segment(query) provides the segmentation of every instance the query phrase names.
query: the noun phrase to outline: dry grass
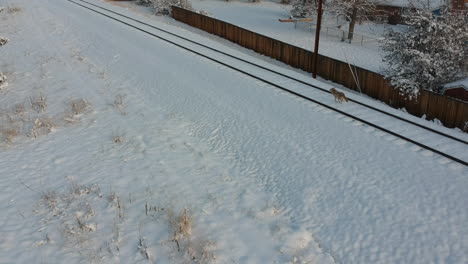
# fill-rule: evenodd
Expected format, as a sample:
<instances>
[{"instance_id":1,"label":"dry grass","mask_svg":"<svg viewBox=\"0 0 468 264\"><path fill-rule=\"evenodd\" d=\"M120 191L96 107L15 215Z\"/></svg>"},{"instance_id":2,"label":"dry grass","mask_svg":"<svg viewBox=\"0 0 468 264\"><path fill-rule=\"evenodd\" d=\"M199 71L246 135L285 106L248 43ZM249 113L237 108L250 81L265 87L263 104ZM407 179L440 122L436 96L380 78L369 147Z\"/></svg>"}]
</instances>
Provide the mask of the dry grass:
<instances>
[{"instance_id":1,"label":"dry grass","mask_svg":"<svg viewBox=\"0 0 468 264\"><path fill-rule=\"evenodd\" d=\"M83 113L89 110L90 106L89 102L86 100L81 98L79 99L75 99L70 102L72 112L74 115L78 115Z\"/></svg>"},{"instance_id":2,"label":"dry grass","mask_svg":"<svg viewBox=\"0 0 468 264\"><path fill-rule=\"evenodd\" d=\"M0 37L0 46L2 46L8 43L9 39L8 38Z\"/></svg>"},{"instance_id":3,"label":"dry grass","mask_svg":"<svg viewBox=\"0 0 468 264\"><path fill-rule=\"evenodd\" d=\"M31 107L32 109L39 113L44 112L47 108L47 99L45 96L41 95L37 97L30 97L30 101Z\"/></svg>"},{"instance_id":4,"label":"dry grass","mask_svg":"<svg viewBox=\"0 0 468 264\"><path fill-rule=\"evenodd\" d=\"M63 117L63 119L66 123L71 125L80 122L80 118L79 120L74 114L70 113L66 113Z\"/></svg>"},{"instance_id":5,"label":"dry grass","mask_svg":"<svg viewBox=\"0 0 468 264\"><path fill-rule=\"evenodd\" d=\"M3 137L4 141L11 144L15 139L17 137L20 135L20 129L17 127L9 127L11 128L4 129L2 132Z\"/></svg>"},{"instance_id":6,"label":"dry grass","mask_svg":"<svg viewBox=\"0 0 468 264\"><path fill-rule=\"evenodd\" d=\"M8 85L7 80L7 78L5 74L0 72L0 90Z\"/></svg>"},{"instance_id":7,"label":"dry grass","mask_svg":"<svg viewBox=\"0 0 468 264\"><path fill-rule=\"evenodd\" d=\"M172 241L177 245L177 251L181 253L191 261L194 263L210 263L216 259L214 252L216 246L213 242L192 237L193 221L193 217L188 209L184 209L177 215L170 209L168 209L168 217L170 229L172 233Z\"/></svg>"},{"instance_id":8,"label":"dry grass","mask_svg":"<svg viewBox=\"0 0 468 264\"><path fill-rule=\"evenodd\" d=\"M15 103L13 110L16 115L20 115L20 116L25 114L26 112L26 108L24 103L17 103L16 105Z\"/></svg>"},{"instance_id":9,"label":"dry grass","mask_svg":"<svg viewBox=\"0 0 468 264\"><path fill-rule=\"evenodd\" d=\"M9 6L6 8L6 12L10 14L18 13L22 11L22 8L15 6Z\"/></svg>"},{"instance_id":10,"label":"dry grass","mask_svg":"<svg viewBox=\"0 0 468 264\"><path fill-rule=\"evenodd\" d=\"M123 140L121 136L114 136L113 138L113 142L117 144L119 144L123 142Z\"/></svg>"},{"instance_id":11,"label":"dry grass","mask_svg":"<svg viewBox=\"0 0 468 264\"><path fill-rule=\"evenodd\" d=\"M172 233L172 241L176 243L178 252L182 251L181 250L181 242L186 239L190 237L192 229L192 219L187 209L183 209L177 216L173 211L174 210L169 209L167 215L168 213L169 226Z\"/></svg>"},{"instance_id":12,"label":"dry grass","mask_svg":"<svg viewBox=\"0 0 468 264\"><path fill-rule=\"evenodd\" d=\"M151 253L148 246L145 238L140 236L138 247L139 252L148 260L151 260L152 258Z\"/></svg>"},{"instance_id":13,"label":"dry grass","mask_svg":"<svg viewBox=\"0 0 468 264\"><path fill-rule=\"evenodd\" d=\"M109 203L114 206L117 210L118 219L121 221L124 220L125 216L125 209L124 204L121 200L119 196L118 197L115 193L111 193L109 197L108 198Z\"/></svg>"},{"instance_id":14,"label":"dry grass","mask_svg":"<svg viewBox=\"0 0 468 264\"><path fill-rule=\"evenodd\" d=\"M126 106L124 102L124 96L120 94L118 94L115 98L113 103L112 106L113 106L118 110L120 114L125 115L127 115L126 108Z\"/></svg>"},{"instance_id":15,"label":"dry grass","mask_svg":"<svg viewBox=\"0 0 468 264\"><path fill-rule=\"evenodd\" d=\"M49 192L45 192L41 195L41 199L45 206L52 211L56 209L58 201L58 197L56 193L53 191L47 191Z\"/></svg>"},{"instance_id":16,"label":"dry grass","mask_svg":"<svg viewBox=\"0 0 468 264\"><path fill-rule=\"evenodd\" d=\"M51 133L56 126L52 118L48 117L40 117L35 119L33 127L32 127L30 135L35 138L39 136L47 135L47 134Z\"/></svg>"},{"instance_id":17,"label":"dry grass","mask_svg":"<svg viewBox=\"0 0 468 264\"><path fill-rule=\"evenodd\" d=\"M191 236L192 232L192 218L188 210L187 209L183 209L175 220L175 221L172 222L174 234L178 237L183 236L183 237L187 237Z\"/></svg>"}]
</instances>

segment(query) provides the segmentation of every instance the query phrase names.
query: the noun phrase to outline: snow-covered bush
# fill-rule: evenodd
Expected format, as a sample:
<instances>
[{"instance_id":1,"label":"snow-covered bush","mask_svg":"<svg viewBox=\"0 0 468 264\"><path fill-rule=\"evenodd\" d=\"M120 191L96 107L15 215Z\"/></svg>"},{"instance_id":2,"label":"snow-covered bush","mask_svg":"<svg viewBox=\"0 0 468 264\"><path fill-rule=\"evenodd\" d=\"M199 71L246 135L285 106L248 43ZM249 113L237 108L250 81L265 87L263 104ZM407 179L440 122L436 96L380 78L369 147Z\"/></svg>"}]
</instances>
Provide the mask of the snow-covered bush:
<instances>
[{"instance_id":1,"label":"snow-covered bush","mask_svg":"<svg viewBox=\"0 0 468 264\"><path fill-rule=\"evenodd\" d=\"M160 15L169 15L171 12L171 6L175 6L190 10L193 10L191 3L189 0L138 0L137 3L138 4L147 6L151 6L154 10L155 14Z\"/></svg>"},{"instance_id":2,"label":"snow-covered bush","mask_svg":"<svg viewBox=\"0 0 468 264\"><path fill-rule=\"evenodd\" d=\"M213 15L212 14L208 12L203 10L199 10L198 13L205 16L213 17Z\"/></svg>"},{"instance_id":3,"label":"snow-covered bush","mask_svg":"<svg viewBox=\"0 0 468 264\"><path fill-rule=\"evenodd\" d=\"M193 10L191 3L189 0L153 0L153 7L156 14L161 15L169 15L171 11L171 6L175 6L190 10Z\"/></svg>"},{"instance_id":4,"label":"snow-covered bush","mask_svg":"<svg viewBox=\"0 0 468 264\"><path fill-rule=\"evenodd\" d=\"M314 0L292 0L291 4L292 4L291 16L297 18L308 18L313 16L316 12L316 1Z\"/></svg>"},{"instance_id":5,"label":"snow-covered bush","mask_svg":"<svg viewBox=\"0 0 468 264\"><path fill-rule=\"evenodd\" d=\"M137 1L136 3L140 5L149 6L151 5L153 1L151 0L137 0Z\"/></svg>"},{"instance_id":6,"label":"snow-covered bush","mask_svg":"<svg viewBox=\"0 0 468 264\"><path fill-rule=\"evenodd\" d=\"M468 18L466 13L444 11L441 16L436 16L427 10L417 10L403 15L407 28L400 31L390 30L386 31L383 46L385 52L384 59L387 65L385 72L386 77L390 80L391 84L410 98L416 97L422 89L439 92L441 85L467 76L468 60L468 28L466 24Z\"/></svg>"}]
</instances>

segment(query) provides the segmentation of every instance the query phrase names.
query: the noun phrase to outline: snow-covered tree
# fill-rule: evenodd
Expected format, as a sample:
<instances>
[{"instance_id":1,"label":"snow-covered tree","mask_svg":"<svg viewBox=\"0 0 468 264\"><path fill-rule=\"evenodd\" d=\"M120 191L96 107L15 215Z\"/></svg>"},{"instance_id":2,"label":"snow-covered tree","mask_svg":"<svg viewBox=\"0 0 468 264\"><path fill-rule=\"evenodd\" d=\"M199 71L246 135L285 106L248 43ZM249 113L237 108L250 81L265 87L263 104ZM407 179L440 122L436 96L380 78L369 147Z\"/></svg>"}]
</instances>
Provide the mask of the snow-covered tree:
<instances>
[{"instance_id":1,"label":"snow-covered tree","mask_svg":"<svg viewBox=\"0 0 468 264\"><path fill-rule=\"evenodd\" d=\"M327 7L328 11L332 12L337 15L345 17L349 21L348 34L347 38L350 42L353 38L355 25L357 20L362 17L366 17L369 14L375 11L376 9L375 1L369 0L332 0L327 3Z\"/></svg>"},{"instance_id":2,"label":"snow-covered tree","mask_svg":"<svg viewBox=\"0 0 468 264\"><path fill-rule=\"evenodd\" d=\"M315 16L317 9L317 0L292 0L291 4L292 4L291 16L297 18L309 18Z\"/></svg>"},{"instance_id":3,"label":"snow-covered tree","mask_svg":"<svg viewBox=\"0 0 468 264\"><path fill-rule=\"evenodd\" d=\"M468 66L468 29L467 25L468 19L467 13L455 12L445 9L439 17L427 10L415 10L410 13L403 14L403 18L408 27L401 31L390 30L386 31L383 45L384 57L387 67L385 74L390 81L392 85L411 98L417 96L421 89L440 92L441 85L467 76Z\"/></svg>"},{"instance_id":4,"label":"snow-covered tree","mask_svg":"<svg viewBox=\"0 0 468 264\"><path fill-rule=\"evenodd\" d=\"M151 5L153 0L137 0L136 3L140 5L149 6Z\"/></svg>"},{"instance_id":5,"label":"snow-covered tree","mask_svg":"<svg viewBox=\"0 0 468 264\"><path fill-rule=\"evenodd\" d=\"M355 25L357 20L361 17L364 17L376 10L376 6L372 0L323 0L323 8L328 14L346 18L349 22L349 26L347 38L351 41L353 38ZM318 0L293 0L292 5L291 16L303 18L304 17L315 17L317 12Z\"/></svg>"},{"instance_id":6,"label":"snow-covered tree","mask_svg":"<svg viewBox=\"0 0 468 264\"><path fill-rule=\"evenodd\" d=\"M170 14L171 10L171 6L175 6L190 10L193 10L191 3L189 0L153 0L153 7L156 14L161 15L166 15Z\"/></svg>"},{"instance_id":7,"label":"snow-covered tree","mask_svg":"<svg viewBox=\"0 0 468 264\"><path fill-rule=\"evenodd\" d=\"M193 10L191 3L189 0L138 0L138 4L152 7L157 15L166 15L170 14L171 10L171 6L177 6L185 9L192 10Z\"/></svg>"}]
</instances>

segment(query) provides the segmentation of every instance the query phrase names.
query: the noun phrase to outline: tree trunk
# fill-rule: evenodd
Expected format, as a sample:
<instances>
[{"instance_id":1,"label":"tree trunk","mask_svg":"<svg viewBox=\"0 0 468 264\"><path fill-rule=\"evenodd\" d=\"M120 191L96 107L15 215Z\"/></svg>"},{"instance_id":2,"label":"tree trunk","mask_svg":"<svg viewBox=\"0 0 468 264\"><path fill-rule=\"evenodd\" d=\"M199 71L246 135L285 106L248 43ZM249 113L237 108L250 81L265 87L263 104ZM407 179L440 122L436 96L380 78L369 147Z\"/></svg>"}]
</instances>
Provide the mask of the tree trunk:
<instances>
[{"instance_id":1,"label":"tree trunk","mask_svg":"<svg viewBox=\"0 0 468 264\"><path fill-rule=\"evenodd\" d=\"M352 13L351 16L351 20L349 25L349 29L348 37L350 44L353 38L354 30L357 17L357 7L353 7Z\"/></svg>"}]
</instances>

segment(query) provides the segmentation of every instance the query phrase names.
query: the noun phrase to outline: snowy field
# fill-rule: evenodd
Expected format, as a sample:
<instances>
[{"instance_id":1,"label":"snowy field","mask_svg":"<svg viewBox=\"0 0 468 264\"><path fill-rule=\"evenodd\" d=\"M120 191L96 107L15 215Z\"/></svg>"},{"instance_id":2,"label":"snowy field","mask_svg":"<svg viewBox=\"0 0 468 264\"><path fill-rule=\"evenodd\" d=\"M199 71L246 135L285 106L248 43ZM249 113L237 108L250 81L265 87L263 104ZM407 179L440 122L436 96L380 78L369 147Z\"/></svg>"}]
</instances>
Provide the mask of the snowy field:
<instances>
[{"instance_id":1,"label":"snowy field","mask_svg":"<svg viewBox=\"0 0 468 264\"><path fill-rule=\"evenodd\" d=\"M192 4L195 9L206 11L216 18L250 30L282 41L309 50L313 50L315 41L315 25L308 23L298 23L296 27L293 23L283 23L277 20L290 17L289 9L292 7L269 1L262 1L259 3L253 3L237 1L203 0L192 0ZM342 24L334 18L325 18L321 32L319 53L375 72L381 72L384 66L381 56L380 45L378 41L382 37L385 27L390 25L369 23L365 22L361 25L357 23L356 25L354 42L351 44L341 41L341 33L336 26ZM347 25L343 25L342 29L348 30ZM364 35L364 41L361 45L361 39Z\"/></svg>"},{"instance_id":2,"label":"snowy field","mask_svg":"<svg viewBox=\"0 0 468 264\"><path fill-rule=\"evenodd\" d=\"M313 50L315 41L315 24L302 22L297 24L279 22L278 19L288 18L290 6L277 3L273 1L263 1L259 3L254 3L239 1L207 0L191 0L192 5L195 10L208 12L210 16L250 30L308 50ZM352 44L341 41L342 32L336 26L342 23L333 18L325 18L322 26L319 53L375 72L381 72L385 66L382 60L379 40L380 40L386 27L399 27L383 24L377 24L365 22L362 24L356 24L355 33L355 38ZM133 2L124 1L113 3L116 5L131 9L141 14L154 17L150 8L139 6ZM180 22L175 22L159 15L156 19L177 25L184 28L189 29L190 27ZM202 31L192 28L191 31L200 33ZM347 25L343 25L341 29L348 30Z\"/></svg>"},{"instance_id":3,"label":"snowy field","mask_svg":"<svg viewBox=\"0 0 468 264\"><path fill-rule=\"evenodd\" d=\"M322 108L277 91L271 87L104 17L64 0L0 0L0 6L10 6L0 13L0 36L10 40L0 48L0 71L8 77L8 85L0 90L0 234L0 263L397 263L468 263L468 169ZM152 23L193 38L193 33L155 18ZM111 6L105 2L93 0L97 4ZM432 138L419 132L416 137ZM209 41L199 35L197 41ZM466 135L451 131L465 139ZM463 144L457 151L467 150ZM283 69L292 75L298 73Z\"/></svg>"}]
</instances>

